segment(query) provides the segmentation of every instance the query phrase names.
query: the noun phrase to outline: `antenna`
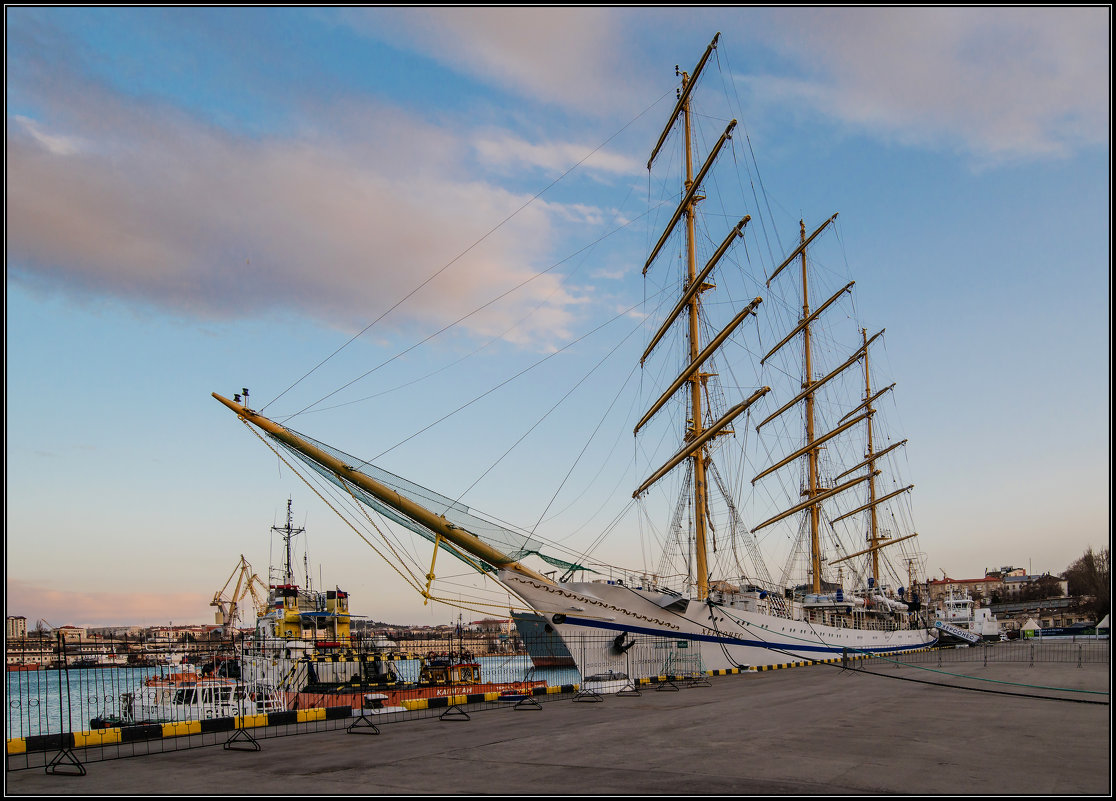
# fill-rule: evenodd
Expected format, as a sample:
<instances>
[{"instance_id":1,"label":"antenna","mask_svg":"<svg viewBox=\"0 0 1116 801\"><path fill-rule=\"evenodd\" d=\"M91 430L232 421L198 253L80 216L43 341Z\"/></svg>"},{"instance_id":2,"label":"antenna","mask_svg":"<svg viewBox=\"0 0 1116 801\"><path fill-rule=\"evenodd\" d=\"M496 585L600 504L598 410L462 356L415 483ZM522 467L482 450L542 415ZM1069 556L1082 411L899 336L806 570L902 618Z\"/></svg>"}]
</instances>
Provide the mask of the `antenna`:
<instances>
[{"instance_id":1,"label":"antenna","mask_svg":"<svg viewBox=\"0 0 1116 801\"><path fill-rule=\"evenodd\" d=\"M306 530L302 527L294 528L292 521L292 501L289 497L287 507L286 525L282 527L273 526L272 531L279 534L284 539L285 555L285 571L282 580L283 584L294 584L294 578L292 558L292 539Z\"/></svg>"}]
</instances>

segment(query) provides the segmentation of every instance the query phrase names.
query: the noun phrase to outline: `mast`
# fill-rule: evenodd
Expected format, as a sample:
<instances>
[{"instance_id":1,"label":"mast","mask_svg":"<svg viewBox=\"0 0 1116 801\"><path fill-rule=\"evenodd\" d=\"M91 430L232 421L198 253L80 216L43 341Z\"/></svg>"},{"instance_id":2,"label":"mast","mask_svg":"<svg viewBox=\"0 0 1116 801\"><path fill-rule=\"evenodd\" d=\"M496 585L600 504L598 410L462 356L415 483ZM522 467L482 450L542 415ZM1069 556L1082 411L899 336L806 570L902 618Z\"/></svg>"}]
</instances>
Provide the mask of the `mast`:
<instances>
[{"instance_id":1,"label":"mast","mask_svg":"<svg viewBox=\"0 0 1116 801\"><path fill-rule=\"evenodd\" d=\"M806 446L808 450L808 486L806 492L808 500L815 501L818 494L818 448L814 444L814 398L812 373L810 317L806 252L806 236L804 220L800 220L800 251L803 294L803 305L802 320L806 321L803 327L804 353L804 369L803 388L806 393L805 398ZM810 521L812 592L816 594L821 592L820 509L818 503L814 502L809 507Z\"/></svg>"},{"instance_id":2,"label":"mast","mask_svg":"<svg viewBox=\"0 0 1116 801\"><path fill-rule=\"evenodd\" d=\"M753 527L753 532L803 510L809 514L811 592L820 594L822 587L822 558L820 536L821 524L820 503L835 496L865 481L875 481L874 458L869 445L869 458L859 466L869 468L866 475L824 489L819 483L819 453L823 444L863 419L871 420L873 395L869 392L859 407L845 416L838 427L818 437L815 430L816 419L815 396L820 387L841 374L867 353L869 345L884 332L879 332L870 338L863 331L863 345L841 365L821 378L814 379L811 324L821 313L852 287L851 282L813 311L810 307L808 269L806 255L807 246L837 218L836 213L807 237L804 220L800 220L800 243L786 260L775 269L768 281L769 286L774 278L797 257L800 261L802 288L802 315L794 329L786 336L763 358L764 362L801 332L803 339L803 368L802 391L757 425L757 431L800 402L804 403L805 443L802 447L757 475L752 483L803 455L807 461L806 484L801 493L805 500ZM876 499L873 485L871 508L884 499ZM847 419L864 407L866 412L851 420ZM883 547L873 541L872 549ZM853 471L845 471L838 479Z\"/></svg>"},{"instance_id":3,"label":"mast","mask_svg":"<svg viewBox=\"0 0 1116 801\"><path fill-rule=\"evenodd\" d=\"M736 405L717 421L706 427L702 396L711 373L703 370L704 362L759 303L759 297L707 346L703 348L700 331L701 294L715 286L705 281L714 266L735 239L743 235L742 229L750 218L746 217L733 229L700 274L697 269L695 223L696 205L702 200L701 185L736 124L736 120L731 121L695 176L693 145L693 124L690 99L693 86L717 43L715 36L692 74L679 71L682 83L677 104L647 163L650 168L675 122L680 120L683 134L684 170L682 199L648 257L643 270L646 274L680 220L685 218L685 278L682 298L665 320L643 354L641 364L677 318L684 312L686 317L689 365L675 382L636 426L636 432L680 388L688 383L687 414L682 449L632 495L637 497L680 462L690 461L692 477L694 565L697 599L705 599L709 593L708 534L709 529L707 467L709 460L707 443L722 433L728 433L727 424L769 389L765 387L745 402Z\"/></svg>"},{"instance_id":4,"label":"mast","mask_svg":"<svg viewBox=\"0 0 1116 801\"><path fill-rule=\"evenodd\" d=\"M708 595L708 568L706 534L707 521L706 462L706 451L703 445L691 455L693 473L694 533L697 586L697 598L703 601ZM682 73L684 100L682 109L686 174L684 189L691 199L685 211L686 221L686 251L687 289L692 288L696 279L695 212L699 196L693 190L692 130L688 87L690 83L689 75ZM690 417L687 441L697 441L703 432L702 389L709 374L697 369L688 380L690 387ZM700 295L709 285L703 285L693 292L687 305L689 350L690 362L696 362L701 349L699 329Z\"/></svg>"},{"instance_id":5,"label":"mast","mask_svg":"<svg viewBox=\"0 0 1116 801\"><path fill-rule=\"evenodd\" d=\"M292 541L295 536L304 532L306 528L293 528L292 501L289 497L287 507L286 527L272 526L271 530L283 537L285 550L285 574L283 578L283 584L294 584L294 578L292 558Z\"/></svg>"},{"instance_id":6,"label":"mast","mask_svg":"<svg viewBox=\"0 0 1116 801\"><path fill-rule=\"evenodd\" d=\"M800 257L803 291L802 317L794 330L768 353L764 361L786 344L794 334L803 333L803 374L802 391L756 426L757 431L800 402L805 404L805 445L761 472L753 479L753 483L802 456L807 457L807 483L801 494L807 499L753 527L756 531L799 512L808 510L810 523L811 588L814 593L821 593L820 503L866 481L869 485L869 502L831 519L831 524L864 511L870 511L869 545L866 549L831 560L832 565L868 553L872 553L871 576L875 584L879 579L879 549L916 537L918 532L897 538L880 535L876 509L878 505L913 489L910 485L881 496L877 495L875 480L880 471L875 468L876 461L889 452L905 444L906 440L891 445L879 452L875 452L872 422L875 411L872 402L893 388L894 383L873 395L868 360L869 346L883 334L882 330L870 338L862 328L862 345L838 368L815 380L813 374L810 325L820 312L851 287L851 283L811 313L809 303L806 245L836 218L836 214L807 239L804 222L800 220L800 244L791 257L776 269L777 274L796 257ZM815 393L821 386L842 373L863 356L865 392L863 401L840 420L836 428L820 436L815 433ZM865 460L833 477L835 482L867 466L866 475L824 488L819 485L818 456L822 445L861 421L867 422L867 451Z\"/></svg>"},{"instance_id":7,"label":"mast","mask_svg":"<svg viewBox=\"0 0 1116 801\"><path fill-rule=\"evenodd\" d=\"M869 527L869 539L872 550L872 568L871 575L878 588L879 582L879 545L875 474L875 457L873 442L873 419L875 411L871 404L872 396L868 352L865 348L864 361L866 425L867 437L867 464L869 475L869 502L870 506ZM863 340L867 345L867 329L862 329Z\"/></svg>"}]
</instances>

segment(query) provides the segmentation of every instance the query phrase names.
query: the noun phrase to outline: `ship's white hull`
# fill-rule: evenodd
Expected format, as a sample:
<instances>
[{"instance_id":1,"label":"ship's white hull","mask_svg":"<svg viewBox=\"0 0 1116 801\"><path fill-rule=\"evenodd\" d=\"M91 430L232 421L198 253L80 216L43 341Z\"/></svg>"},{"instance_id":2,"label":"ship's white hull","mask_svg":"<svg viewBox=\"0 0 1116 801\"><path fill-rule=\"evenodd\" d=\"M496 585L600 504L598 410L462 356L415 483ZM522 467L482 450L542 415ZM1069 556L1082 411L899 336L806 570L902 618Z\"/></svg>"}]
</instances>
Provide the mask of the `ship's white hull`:
<instances>
[{"instance_id":1,"label":"ship's white hull","mask_svg":"<svg viewBox=\"0 0 1116 801\"><path fill-rule=\"evenodd\" d=\"M669 605L670 597L655 591L597 582L546 584L507 570L500 572L501 580L543 616L565 643L584 676L614 670L637 676L769 666L804 660L829 660L845 656L883 655L929 647L937 641L928 628L901 628L896 622L877 621L878 628L853 628L777 616L763 603L740 597L739 602L711 604L681 599Z\"/></svg>"}]
</instances>

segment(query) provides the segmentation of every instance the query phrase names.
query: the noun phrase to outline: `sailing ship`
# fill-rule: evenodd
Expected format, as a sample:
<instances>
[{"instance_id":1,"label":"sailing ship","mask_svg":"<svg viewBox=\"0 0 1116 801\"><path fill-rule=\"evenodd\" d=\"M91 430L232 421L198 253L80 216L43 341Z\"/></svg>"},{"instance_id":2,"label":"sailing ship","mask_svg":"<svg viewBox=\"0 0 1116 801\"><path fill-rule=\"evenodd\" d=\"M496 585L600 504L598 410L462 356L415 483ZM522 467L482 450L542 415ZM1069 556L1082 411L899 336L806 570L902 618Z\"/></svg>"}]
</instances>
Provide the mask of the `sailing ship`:
<instances>
[{"instance_id":1,"label":"sailing ship","mask_svg":"<svg viewBox=\"0 0 1116 801\"><path fill-rule=\"evenodd\" d=\"M276 445L383 516L433 543L434 553L423 595L429 598L437 553L446 551L494 579L523 602L528 618L561 641L583 675L630 672L633 647L643 641L664 665L685 664L704 671L837 658L844 654L881 655L925 647L935 643L915 591L918 558L907 555L905 577L887 554L906 548L917 534L894 532L883 524L883 505L902 502L914 485L881 491L882 467L905 440L880 448L875 427L879 400L894 387L873 388L869 352L881 335L857 327L858 342L832 369L820 370L817 355L832 340L822 334L826 315L852 293L852 281L816 306L808 250L837 221L835 214L810 233L800 221L797 246L757 284L783 300L760 296L734 307L730 320L713 336L707 313L716 307L704 297L717 288L713 273L752 219L747 214L730 230L699 270L697 214L706 197L706 181L737 124L733 119L695 172L693 91L719 41L715 36L692 73L681 72L677 101L647 164L650 171L673 130L681 131L679 201L644 264L645 277L679 238L680 294L648 342L640 363L662 358L664 341L675 340L682 368L634 427L636 436L675 411L674 433L682 443L632 494L639 503L662 493L668 477L679 488L665 539L683 567L657 571L590 568L585 560L563 560L543 554L538 539L498 524L458 502L274 422L235 397L213 396ZM757 382L730 405L717 383L720 358L749 320L772 310L767 319L788 324L774 345L746 356L757 375L791 376L793 389L775 402L771 387ZM753 469L751 498L773 495L766 483L776 480L798 498L748 529L733 489L742 483L726 481L718 460L736 460L735 441L749 437L758 410L764 413L754 430L780 432ZM807 553L804 581L772 578L760 555L760 539L776 525L794 521L791 554ZM832 388L856 384L857 397L833 416ZM857 551L837 540L840 521L856 521ZM859 431L864 448L849 462L835 467L833 454L861 448L849 444ZM540 572L524 562L535 554L560 571ZM799 469L800 482L788 476L793 466ZM746 545L745 559L737 551L738 542ZM858 492L855 508L844 510Z\"/></svg>"}]
</instances>

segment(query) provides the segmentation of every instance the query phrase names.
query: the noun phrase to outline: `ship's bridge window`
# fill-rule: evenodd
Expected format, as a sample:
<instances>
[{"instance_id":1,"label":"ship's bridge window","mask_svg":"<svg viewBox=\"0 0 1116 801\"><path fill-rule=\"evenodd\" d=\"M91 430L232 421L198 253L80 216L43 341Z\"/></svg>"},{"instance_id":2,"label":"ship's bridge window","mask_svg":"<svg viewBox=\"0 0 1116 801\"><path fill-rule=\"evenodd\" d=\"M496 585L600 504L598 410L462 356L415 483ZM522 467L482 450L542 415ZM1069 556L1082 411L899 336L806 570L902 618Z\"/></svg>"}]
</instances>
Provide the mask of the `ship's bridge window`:
<instances>
[{"instance_id":1,"label":"ship's bridge window","mask_svg":"<svg viewBox=\"0 0 1116 801\"><path fill-rule=\"evenodd\" d=\"M173 701L174 704L181 705L188 705L194 703L196 696L196 691L192 688L188 689L183 689L176 691Z\"/></svg>"}]
</instances>

